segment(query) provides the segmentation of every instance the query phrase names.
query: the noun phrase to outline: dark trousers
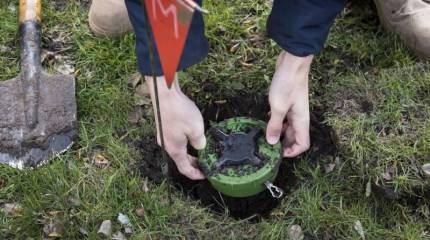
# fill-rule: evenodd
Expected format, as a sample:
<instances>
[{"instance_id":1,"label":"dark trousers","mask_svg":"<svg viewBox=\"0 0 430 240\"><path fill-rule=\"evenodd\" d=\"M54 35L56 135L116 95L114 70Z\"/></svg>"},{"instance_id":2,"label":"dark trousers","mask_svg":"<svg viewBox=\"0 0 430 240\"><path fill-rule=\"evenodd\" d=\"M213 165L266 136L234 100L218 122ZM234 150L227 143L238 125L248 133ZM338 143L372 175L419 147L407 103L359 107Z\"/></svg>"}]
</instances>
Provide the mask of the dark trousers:
<instances>
[{"instance_id":1,"label":"dark trousers","mask_svg":"<svg viewBox=\"0 0 430 240\"><path fill-rule=\"evenodd\" d=\"M330 28L333 23L336 16L343 8L346 0L274 0L272 11L267 22L267 30L268 36L274 40L281 48L290 53L297 56L306 56L320 52L327 37ZM204 23L202 15L196 11L193 18L185 45L183 54L179 64L178 71L182 70L203 60L209 52L209 45L204 33ZM148 41L145 29L144 14L141 0L125 0L130 19L132 23L136 36L136 50L140 69L143 75L152 75L149 57ZM155 73L159 76L163 75L157 52L155 47ZM195 1L201 5L202 0Z\"/></svg>"}]
</instances>

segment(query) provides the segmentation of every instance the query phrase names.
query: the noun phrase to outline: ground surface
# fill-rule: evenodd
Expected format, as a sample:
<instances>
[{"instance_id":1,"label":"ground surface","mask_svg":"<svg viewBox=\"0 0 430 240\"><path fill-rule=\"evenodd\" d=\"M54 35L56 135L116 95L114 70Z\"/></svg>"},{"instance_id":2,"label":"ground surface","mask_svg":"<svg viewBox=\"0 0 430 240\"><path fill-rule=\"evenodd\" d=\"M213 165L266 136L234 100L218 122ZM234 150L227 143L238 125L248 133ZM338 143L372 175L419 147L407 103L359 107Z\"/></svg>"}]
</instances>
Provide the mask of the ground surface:
<instances>
[{"instance_id":1,"label":"ground surface","mask_svg":"<svg viewBox=\"0 0 430 240\"><path fill-rule=\"evenodd\" d=\"M297 183L289 187L289 193L266 218L233 219L227 214L213 213L196 200L175 190L169 205L166 183L156 183L163 178L157 171L150 171L152 162L160 162L158 150L153 141L153 122L147 99L141 97L127 84L137 70L133 33L117 39L102 39L93 37L87 26L88 1L44 1L44 67L50 71L73 72L77 78L77 96L79 111L79 138L73 149L52 163L34 171L19 171L0 165L0 239L40 239L48 235L65 239L97 239L97 231L103 220L112 220L113 233L123 228L116 218L121 211L130 218L133 231L131 239L229 239L287 239L292 225L300 225L306 239L390 239L430 239L429 181L420 167L430 161L430 68L405 48L397 37L386 32L380 27L372 4L367 1L349 5L335 24L323 53L317 56L312 69L311 86L311 101L313 116L313 149L299 159L289 160ZM281 50L264 36L265 21L270 9L270 1L207 1L206 7L213 13L206 17L207 32L211 45L211 53L205 61L181 74L181 82L186 93L195 99L209 121L238 114L264 118L268 104L257 95L266 92L274 69L275 57ZM0 1L0 81L12 78L19 73L19 47L17 35L17 1ZM145 115L145 119L132 118L136 109ZM18 207L11 211L7 209L11 203ZM238 94L247 100L237 101ZM140 120L140 125L131 123Z\"/></svg>"}]
</instances>

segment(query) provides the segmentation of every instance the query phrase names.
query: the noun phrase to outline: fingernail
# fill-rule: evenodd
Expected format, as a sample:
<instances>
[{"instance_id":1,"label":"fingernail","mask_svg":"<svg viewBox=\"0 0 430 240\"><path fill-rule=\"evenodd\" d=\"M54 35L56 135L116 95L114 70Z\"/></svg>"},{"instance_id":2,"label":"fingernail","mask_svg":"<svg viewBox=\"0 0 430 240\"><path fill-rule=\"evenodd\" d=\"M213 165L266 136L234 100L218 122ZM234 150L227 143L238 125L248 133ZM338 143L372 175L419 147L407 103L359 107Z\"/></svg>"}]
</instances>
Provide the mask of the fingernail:
<instances>
[{"instance_id":1,"label":"fingernail","mask_svg":"<svg viewBox=\"0 0 430 240\"><path fill-rule=\"evenodd\" d=\"M277 136L268 136L267 140L269 144L273 145L277 144L277 143L279 139Z\"/></svg>"},{"instance_id":2,"label":"fingernail","mask_svg":"<svg viewBox=\"0 0 430 240\"><path fill-rule=\"evenodd\" d=\"M201 137L198 141L196 145L196 149L199 150L201 150L205 148L206 144L206 139L203 135L203 137Z\"/></svg>"}]
</instances>

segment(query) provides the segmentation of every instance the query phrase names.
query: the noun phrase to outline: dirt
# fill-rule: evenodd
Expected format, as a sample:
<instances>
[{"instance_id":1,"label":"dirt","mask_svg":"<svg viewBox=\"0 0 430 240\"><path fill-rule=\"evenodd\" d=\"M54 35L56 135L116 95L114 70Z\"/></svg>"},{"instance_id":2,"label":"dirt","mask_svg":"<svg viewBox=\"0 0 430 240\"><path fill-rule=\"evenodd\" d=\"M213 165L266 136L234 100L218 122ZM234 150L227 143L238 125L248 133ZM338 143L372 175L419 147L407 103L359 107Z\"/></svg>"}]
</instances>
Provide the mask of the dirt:
<instances>
[{"instance_id":1,"label":"dirt","mask_svg":"<svg viewBox=\"0 0 430 240\"><path fill-rule=\"evenodd\" d=\"M156 136L145 134L141 142L138 146L143 155L143 159L139 163L139 169L143 176L147 177L155 183L160 184L165 178L167 168L166 164L161 161L162 155L160 147L155 143L154 138Z\"/></svg>"},{"instance_id":2,"label":"dirt","mask_svg":"<svg viewBox=\"0 0 430 240\"><path fill-rule=\"evenodd\" d=\"M255 220L270 216L271 211L279 205L281 199L273 199L268 191L264 191L257 195L245 198L235 198L223 195L215 190L207 180L201 181L192 181L180 174L172 162L168 166L170 166L169 173L176 189L193 198L201 201L201 204L220 214L225 213L225 209L233 218L248 218L254 215ZM209 126L209 122L218 122L228 118L241 116L250 117L266 121L268 120L269 107L267 101L267 96L262 94L248 94L234 97L218 103L214 102L204 106L200 106L207 126ZM331 129L322 123L322 112L317 110L311 117L311 128L312 146L309 152L310 160L315 163L321 155L334 154L336 150L335 143L336 138ZM159 147L155 143L154 136L145 136L140 145L143 158L140 164L139 169L142 175L147 177L156 183L160 183L165 178L163 174L163 164L160 164L161 161L154 161L154 159L161 159L161 152ZM294 171L295 164L299 161L299 158L282 161L278 175L274 183L285 191L285 198L296 187L297 181ZM191 149L191 154L196 155L196 152Z\"/></svg>"}]
</instances>

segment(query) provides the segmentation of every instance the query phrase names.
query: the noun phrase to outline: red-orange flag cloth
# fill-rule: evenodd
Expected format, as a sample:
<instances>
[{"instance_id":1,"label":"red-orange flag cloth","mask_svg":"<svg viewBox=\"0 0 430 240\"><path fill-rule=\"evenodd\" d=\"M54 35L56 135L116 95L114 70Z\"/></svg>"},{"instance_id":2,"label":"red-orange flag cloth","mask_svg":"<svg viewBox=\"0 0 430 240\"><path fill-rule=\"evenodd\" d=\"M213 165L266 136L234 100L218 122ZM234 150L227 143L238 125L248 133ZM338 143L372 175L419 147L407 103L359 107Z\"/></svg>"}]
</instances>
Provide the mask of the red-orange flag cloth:
<instances>
[{"instance_id":1,"label":"red-orange flag cloth","mask_svg":"<svg viewBox=\"0 0 430 240\"><path fill-rule=\"evenodd\" d=\"M144 0L146 10L155 40L163 71L167 84L170 88L174 79L184 47L194 11L195 10L181 0Z\"/></svg>"}]
</instances>

